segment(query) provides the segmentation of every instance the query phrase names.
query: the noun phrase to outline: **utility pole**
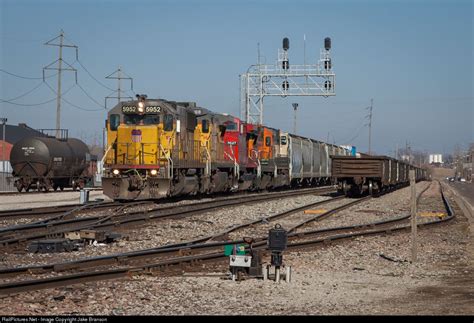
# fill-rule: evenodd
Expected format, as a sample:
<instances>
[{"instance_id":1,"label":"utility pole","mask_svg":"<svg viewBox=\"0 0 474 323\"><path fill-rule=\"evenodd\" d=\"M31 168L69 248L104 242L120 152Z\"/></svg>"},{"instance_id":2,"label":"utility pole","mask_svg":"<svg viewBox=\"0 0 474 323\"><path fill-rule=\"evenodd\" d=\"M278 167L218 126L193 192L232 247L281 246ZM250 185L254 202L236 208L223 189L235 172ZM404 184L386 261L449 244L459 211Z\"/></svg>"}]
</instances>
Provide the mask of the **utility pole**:
<instances>
[{"instance_id":1,"label":"utility pole","mask_svg":"<svg viewBox=\"0 0 474 323\"><path fill-rule=\"evenodd\" d=\"M411 161L411 147L408 141L406 141L406 148L405 150L407 155L408 163L412 162Z\"/></svg>"},{"instance_id":2,"label":"utility pole","mask_svg":"<svg viewBox=\"0 0 474 323\"><path fill-rule=\"evenodd\" d=\"M45 70L58 70L57 99L56 122L56 138L60 139L60 120L61 98L61 81L62 71L64 70L75 71L76 82L77 84L77 70L75 69L68 63L62 58L62 53L63 47L70 47L76 49L76 61L78 58L78 47L75 45L70 45L64 44L64 30L60 30L60 35L52 39L43 45L55 46L59 47L59 59L43 68L43 80L45 83ZM69 67L65 68L61 66L63 62ZM55 64L58 61L58 67L50 67ZM59 43L54 43L59 37Z\"/></svg>"},{"instance_id":3,"label":"utility pole","mask_svg":"<svg viewBox=\"0 0 474 323\"><path fill-rule=\"evenodd\" d=\"M417 221L416 217L417 215L416 194L416 190L415 171L413 170L409 170L409 174L411 193L411 230L412 234L411 238L412 242L412 262L416 262L417 258Z\"/></svg>"},{"instance_id":4,"label":"utility pole","mask_svg":"<svg viewBox=\"0 0 474 323\"><path fill-rule=\"evenodd\" d=\"M294 109L294 120L293 133L296 134L297 128L296 129L297 119L297 113L298 103L293 103L292 105Z\"/></svg>"},{"instance_id":5,"label":"utility pole","mask_svg":"<svg viewBox=\"0 0 474 323\"><path fill-rule=\"evenodd\" d=\"M117 79L118 81L118 85L117 90L110 94L117 93L117 96L110 96L105 97L105 106L107 109L107 99L116 98L118 99L118 103L120 103L123 97L124 98L133 99L132 97L128 96L126 96L122 97L121 93L123 92L122 88L122 84L121 81L127 79L125 80L130 80L131 84L131 89L133 92L133 78L132 78L125 73L123 71L119 65L118 69L109 75L104 78L109 79Z\"/></svg>"},{"instance_id":6,"label":"utility pole","mask_svg":"<svg viewBox=\"0 0 474 323\"><path fill-rule=\"evenodd\" d=\"M1 123L2 121L3 128L3 132L2 151L2 188L5 192L6 190L6 176L5 163L6 163L5 148L6 143L5 140L6 140L5 135L5 130L7 119L8 118L0 118Z\"/></svg>"},{"instance_id":7,"label":"utility pole","mask_svg":"<svg viewBox=\"0 0 474 323\"><path fill-rule=\"evenodd\" d=\"M368 127L369 125L369 149L368 154L371 155L371 135L372 117L373 103L373 99L371 99L371 105L366 109L369 109L369 115L367 116L369 120Z\"/></svg>"}]
</instances>

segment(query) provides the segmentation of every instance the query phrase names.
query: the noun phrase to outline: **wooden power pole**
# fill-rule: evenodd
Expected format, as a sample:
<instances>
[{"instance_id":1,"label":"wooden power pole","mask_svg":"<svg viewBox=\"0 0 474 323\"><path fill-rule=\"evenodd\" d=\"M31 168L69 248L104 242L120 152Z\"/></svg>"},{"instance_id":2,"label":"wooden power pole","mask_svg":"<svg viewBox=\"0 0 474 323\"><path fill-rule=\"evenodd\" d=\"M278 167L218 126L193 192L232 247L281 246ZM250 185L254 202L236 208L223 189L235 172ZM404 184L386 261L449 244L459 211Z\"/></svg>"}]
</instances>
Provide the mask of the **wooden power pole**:
<instances>
[{"instance_id":1,"label":"wooden power pole","mask_svg":"<svg viewBox=\"0 0 474 323\"><path fill-rule=\"evenodd\" d=\"M417 221L416 216L417 212L416 197L416 191L415 170L410 170L409 173L410 180L411 196L411 217L412 247L412 262L416 262L417 260Z\"/></svg>"}]
</instances>

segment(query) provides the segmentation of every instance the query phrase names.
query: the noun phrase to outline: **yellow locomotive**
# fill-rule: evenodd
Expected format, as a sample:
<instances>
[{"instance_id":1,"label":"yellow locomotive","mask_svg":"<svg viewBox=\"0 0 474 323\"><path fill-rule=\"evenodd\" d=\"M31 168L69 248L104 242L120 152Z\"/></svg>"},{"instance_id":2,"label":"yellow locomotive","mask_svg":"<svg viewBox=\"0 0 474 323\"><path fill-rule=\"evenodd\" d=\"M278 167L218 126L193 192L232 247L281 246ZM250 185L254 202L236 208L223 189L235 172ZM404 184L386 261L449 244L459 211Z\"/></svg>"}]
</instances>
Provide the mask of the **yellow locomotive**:
<instances>
[{"instance_id":1,"label":"yellow locomotive","mask_svg":"<svg viewBox=\"0 0 474 323\"><path fill-rule=\"evenodd\" d=\"M226 129L225 123L229 118L223 115L213 114L191 102L176 102L157 99L149 99L144 95L137 95L137 100L120 103L109 111L106 124L107 132L107 148L104 163L104 174L102 180L104 193L114 199L145 199L187 194L211 192L230 188L234 184L234 180L228 176L237 163L224 155L223 136ZM211 173L211 159L217 168Z\"/></svg>"}]
</instances>

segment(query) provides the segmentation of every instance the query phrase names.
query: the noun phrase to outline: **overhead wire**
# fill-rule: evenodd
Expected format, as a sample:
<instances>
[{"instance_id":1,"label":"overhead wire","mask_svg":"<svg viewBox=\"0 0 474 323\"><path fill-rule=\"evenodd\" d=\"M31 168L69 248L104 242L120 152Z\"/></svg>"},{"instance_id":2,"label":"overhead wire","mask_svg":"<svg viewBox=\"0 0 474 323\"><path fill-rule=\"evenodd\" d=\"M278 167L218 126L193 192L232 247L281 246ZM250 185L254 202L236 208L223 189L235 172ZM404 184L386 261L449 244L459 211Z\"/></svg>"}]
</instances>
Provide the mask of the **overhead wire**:
<instances>
[{"instance_id":1,"label":"overhead wire","mask_svg":"<svg viewBox=\"0 0 474 323\"><path fill-rule=\"evenodd\" d=\"M115 90L105 85L93 76L88 70L82 63L78 58L76 61L77 62L78 62L81 67L86 71L88 75L100 85L103 87L112 91L114 91ZM74 65L75 61L73 64Z\"/></svg>"},{"instance_id":2,"label":"overhead wire","mask_svg":"<svg viewBox=\"0 0 474 323\"><path fill-rule=\"evenodd\" d=\"M90 109L79 106L72 103L67 100L62 96L61 95L61 100L70 105L71 106L84 111L99 111L104 110L104 108L96 109ZM57 95L57 93L45 80L46 85L48 86L51 91ZM66 92L62 94L65 95L66 93ZM73 86L74 87L76 84L73 85Z\"/></svg>"},{"instance_id":3,"label":"overhead wire","mask_svg":"<svg viewBox=\"0 0 474 323\"><path fill-rule=\"evenodd\" d=\"M36 86L30 90L23 94L14 98L8 99L0 99L0 102L8 102L15 101L29 94L35 90L43 85L43 81Z\"/></svg>"},{"instance_id":4,"label":"overhead wire","mask_svg":"<svg viewBox=\"0 0 474 323\"><path fill-rule=\"evenodd\" d=\"M41 79L43 79L43 77L31 77L23 76L13 73L7 71L3 69L0 69L1 72L5 73L18 78L34 80ZM45 76L44 78L49 78L54 76L58 74L59 73L56 73L49 76Z\"/></svg>"},{"instance_id":5,"label":"overhead wire","mask_svg":"<svg viewBox=\"0 0 474 323\"><path fill-rule=\"evenodd\" d=\"M4 103L20 106L38 106L43 105L54 101L58 98L52 98L52 99L42 102L38 103L26 104L22 103L18 103L7 101L1 101ZM75 87L76 84L74 84L64 92L63 95L68 93L71 89ZM46 85L51 88L47 82L45 80ZM57 94L54 90L53 92Z\"/></svg>"},{"instance_id":6,"label":"overhead wire","mask_svg":"<svg viewBox=\"0 0 474 323\"><path fill-rule=\"evenodd\" d=\"M99 106L103 108L105 108L105 106L101 104L97 101L91 96L90 96L84 88L78 83L77 84L78 86L85 95Z\"/></svg>"}]
</instances>

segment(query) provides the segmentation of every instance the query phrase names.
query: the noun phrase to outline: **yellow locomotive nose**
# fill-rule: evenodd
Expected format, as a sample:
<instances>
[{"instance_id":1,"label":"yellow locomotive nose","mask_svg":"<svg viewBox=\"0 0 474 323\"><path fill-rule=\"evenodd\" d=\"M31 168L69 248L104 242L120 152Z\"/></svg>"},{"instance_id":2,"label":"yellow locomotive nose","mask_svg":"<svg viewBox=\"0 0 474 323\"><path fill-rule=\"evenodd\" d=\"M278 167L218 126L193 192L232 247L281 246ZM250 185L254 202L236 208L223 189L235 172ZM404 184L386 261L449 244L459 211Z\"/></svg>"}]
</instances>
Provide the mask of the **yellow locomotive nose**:
<instances>
[{"instance_id":1,"label":"yellow locomotive nose","mask_svg":"<svg viewBox=\"0 0 474 323\"><path fill-rule=\"evenodd\" d=\"M118 130L117 147L117 159L122 162L123 165L135 166L142 165L158 165L158 137L159 139L158 127L146 125L121 125Z\"/></svg>"}]
</instances>

